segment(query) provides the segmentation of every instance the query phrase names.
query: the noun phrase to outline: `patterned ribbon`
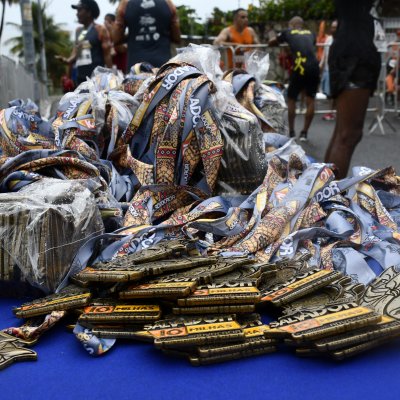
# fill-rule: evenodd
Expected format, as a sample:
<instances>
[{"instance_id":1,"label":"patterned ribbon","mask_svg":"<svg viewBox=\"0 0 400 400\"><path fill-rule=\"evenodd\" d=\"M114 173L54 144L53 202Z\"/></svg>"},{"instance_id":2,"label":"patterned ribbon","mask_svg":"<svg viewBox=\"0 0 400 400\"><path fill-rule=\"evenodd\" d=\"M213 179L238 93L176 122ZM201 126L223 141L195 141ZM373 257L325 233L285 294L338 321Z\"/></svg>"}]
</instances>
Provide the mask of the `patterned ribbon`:
<instances>
[{"instance_id":1,"label":"patterned ribbon","mask_svg":"<svg viewBox=\"0 0 400 400\"><path fill-rule=\"evenodd\" d=\"M19 327L11 327L3 330L3 332L16 337L25 341L32 341L37 339L44 333L50 329L62 318L66 315L66 311L53 311L44 317L44 319L40 317L34 320L29 320L24 324Z\"/></svg>"},{"instance_id":2,"label":"patterned ribbon","mask_svg":"<svg viewBox=\"0 0 400 400\"><path fill-rule=\"evenodd\" d=\"M92 356L99 356L105 353L111 349L115 343L117 339L107 339L99 338L93 334L91 330L82 326L77 322L73 331L76 337L81 343L86 351Z\"/></svg>"}]
</instances>

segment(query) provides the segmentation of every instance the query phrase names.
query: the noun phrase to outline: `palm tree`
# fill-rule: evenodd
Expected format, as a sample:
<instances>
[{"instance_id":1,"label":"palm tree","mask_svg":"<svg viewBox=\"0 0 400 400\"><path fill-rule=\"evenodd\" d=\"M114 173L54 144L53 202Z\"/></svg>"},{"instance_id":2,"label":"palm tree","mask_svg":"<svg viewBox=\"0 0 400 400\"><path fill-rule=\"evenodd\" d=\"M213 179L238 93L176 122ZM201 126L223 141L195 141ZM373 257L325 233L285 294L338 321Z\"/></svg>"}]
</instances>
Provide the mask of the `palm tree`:
<instances>
[{"instance_id":1,"label":"palm tree","mask_svg":"<svg viewBox=\"0 0 400 400\"><path fill-rule=\"evenodd\" d=\"M10 5L14 3L18 3L20 1L18 0L1 0L2 8L1 20L0 25L0 43L1 41L2 33L3 31L5 14L6 4Z\"/></svg>"},{"instance_id":2,"label":"palm tree","mask_svg":"<svg viewBox=\"0 0 400 400\"><path fill-rule=\"evenodd\" d=\"M45 43L45 51L47 62L47 66L49 73L49 77L52 81L54 86L59 86L60 82L60 78L65 72L66 67L55 58L56 55L69 56L73 45L70 39L69 32L65 31L60 28L60 25L55 23L53 17L46 15L47 3L44 3L40 11L42 16L43 27ZM39 65L40 40L38 26L38 16L39 8L37 3L33 2L32 7L33 24L35 48L38 63ZM11 53L16 54L19 58L23 58L24 54L24 48L22 35L19 35L7 40L6 44L11 44ZM9 23L6 25L11 25L22 31L22 26L14 23Z\"/></svg>"}]
</instances>

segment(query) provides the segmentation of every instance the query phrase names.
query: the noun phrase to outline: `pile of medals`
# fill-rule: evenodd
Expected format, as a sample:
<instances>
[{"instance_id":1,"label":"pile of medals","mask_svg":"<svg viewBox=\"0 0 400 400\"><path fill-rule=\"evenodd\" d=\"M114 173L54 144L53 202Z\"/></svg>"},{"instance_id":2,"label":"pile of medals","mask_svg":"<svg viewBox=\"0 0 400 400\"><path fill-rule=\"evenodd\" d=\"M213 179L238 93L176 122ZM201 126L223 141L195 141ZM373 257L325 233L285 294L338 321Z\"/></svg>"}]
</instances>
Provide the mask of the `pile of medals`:
<instances>
[{"instance_id":1,"label":"pile of medals","mask_svg":"<svg viewBox=\"0 0 400 400\"><path fill-rule=\"evenodd\" d=\"M28 320L20 327L4 329L0 339L0 368L15 360L35 358L35 353L27 347L61 319L68 322L87 351L94 356L105 353L121 338L149 341L164 352L182 355L197 365L271 352L283 345L293 346L300 355L326 354L335 358L344 358L391 339L398 334L397 291L398 273L394 266L400 265L400 179L390 167L378 171L356 166L348 178L337 181L333 164L310 163L302 149L285 136L270 131L282 129L278 111L272 119L269 109L281 110L279 98L244 71L230 72L223 78L202 67L219 65L212 57L204 56L205 49L181 53L157 71L141 67L123 81L109 70L96 71L92 78L62 98L51 121L42 120L35 105L16 101L0 113L0 192L16 192L27 186L33 188L46 178L84 182L93 195L104 226L104 232L88 240L74 255L73 263L65 262L66 275L54 277L51 288L33 280L28 283L48 294L55 288L56 293L16 308L15 315ZM276 322L265 323L266 315L276 317Z\"/></svg>"},{"instance_id":2,"label":"pile of medals","mask_svg":"<svg viewBox=\"0 0 400 400\"><path fill-rule=\"evenodd\" d=\"M70 284L59 293L24 304L14 309L15 316L28 319L22 327L5 329L0 338L0 368L20 359L35 359L37 353L26 347L34 344L42 334L63 318L69 321L77 338L91 355L100 355L109 350L119 338L149 342L166 354L185 357L194 365L204 365L274 352L284 345L295 348L296 354L303 356L326 355L335 359L343 359L392 340L400 335L399 302L396 289L400 283L400 273L394 268L388 269L367 287L336 271L310 267L304 257L276 263L258 263L246 257L217 258L199 256L193 241L164 241L153 247L112 261L93 264L70 278ZM276 321L264 323L266 315L278 316Z\"/></svg>"}]
</instances>

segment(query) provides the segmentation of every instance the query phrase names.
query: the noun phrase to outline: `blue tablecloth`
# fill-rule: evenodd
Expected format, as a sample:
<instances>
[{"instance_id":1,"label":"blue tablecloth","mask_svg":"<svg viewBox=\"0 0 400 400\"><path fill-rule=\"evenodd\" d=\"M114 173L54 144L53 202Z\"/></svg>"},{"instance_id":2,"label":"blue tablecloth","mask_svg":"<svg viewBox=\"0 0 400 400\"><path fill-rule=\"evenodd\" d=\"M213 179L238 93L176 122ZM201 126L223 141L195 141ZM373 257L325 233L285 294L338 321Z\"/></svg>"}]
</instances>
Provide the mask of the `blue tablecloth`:
<instances>
[{"instance_id":1,"label":"blue tablecloth","mask_svg":"<svg viewBox=\"0 0 400 400\"><path fill-rule=\"evenodd\" d=\"M398 341L344 362L312 358L298 358L290 350L283 350L276 353L209 366L194 367L184 360L165 356L150 344L126 341L117 342L110 352L98 358L89 356L71 332L61 325L44 335L33 348L38 354L38 361L18 362L0 372L0 399L121 399L200 399L204 400L225 398L230 399L341 399L400 399L397 371L400 366L400 345ZM0 328L20 325L20 321L13 316L11 308L22 303L17 299L0 299Z\"/></svg>"}]
</instances>

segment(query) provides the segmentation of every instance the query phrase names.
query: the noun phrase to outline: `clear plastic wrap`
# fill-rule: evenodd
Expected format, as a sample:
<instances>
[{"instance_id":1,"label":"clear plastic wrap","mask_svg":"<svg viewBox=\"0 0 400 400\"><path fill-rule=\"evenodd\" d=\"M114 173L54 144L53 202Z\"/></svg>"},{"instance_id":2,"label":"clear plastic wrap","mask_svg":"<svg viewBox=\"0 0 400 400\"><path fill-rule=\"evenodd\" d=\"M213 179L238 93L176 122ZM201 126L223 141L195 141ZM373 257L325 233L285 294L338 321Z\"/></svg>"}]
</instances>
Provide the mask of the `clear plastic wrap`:
<instances>
[{"instance_id":1,"label":"clear plastic wrap","mask_svg":"<svg viewBox=\"0 0 400 400\"><path fill-rule=\"evenodd\" d=\"M190 43L187 47L179 49L179 53L173 58L169 61L170 63L179 62L187 63L196 67L206 74L211 81L216 82L222 78L223 73L220 67L220 54L217 48L210 45L198 45Z\"/></svg>"},{"instance_id":2,"label":"clear plastic wrap","mask_svg":"<svg viewBox=\"0 0 400 400\"><path fill-rule=\"evenodd\" d=\"M52 148L54 145L54 138L51 125L48 121L43 119L38 111L37 105L29 99L25 102L19 98L8 103L10 107L0 110L0 154L7 156L14 156L28 150L46 148Z\"/></svg>"},{"instance_id":3,"label":"clear plastic wrap","mask_svg":"<svg viewBox=\"0 0 400 400\"><path fill-rule=\"evenodd\" d=\"M79 114L84 115L86 115L91 105L91 97L89 92L80 92L78 89L73 92L66 93L61 99L59 103L56 111L56 115L51 118L50 120L54 134L56 146L60 149L62 148L63 133L61 127L65 122L76 118ZM82 109L82 114L80 112Z\"/></svg>"},{"instance_id":4,"label":"clear plastic wrap","mask_svg":"<svg viewBox=\"0 0 400 400\"><path fill-rule=\"evenodd\" d=\"M245 68L248 73L252 75L256 79L257 85L260 85L262 81L266 79L269 69L270 64L269 59L269 54L262 51L257 50L252 52L246 52L244 56L245 60Z\"/></svg>"},{"instance_id":5,"label":"clear plastic wrap","mask_svg":"<svg viewBox=\"0 0 400 400\"><path fill-rule=\"evenodd\" d=\"M194 66L203 72L213 83L216 89L211 95L215 113L220 118L227 108L227 99L230 98L230 101L234 101L234 96L232 90L232 86L226 81L222 80L223 72L220 67L220 52L216 47L209 45L198 45L190 43L187 47L179 49L178 55L173 58L170 62L183 62Z\"/></svg>"},{"instance_id":6,"label":"clear plastic wrap","mask_svg":"<svg viewBox=\"0 0 400 400\"><path fill-rule=\"evenodd\" d=\"M268 125L277 133L286 134L288 130L286 122L285 113L287 108L285 100L283 95L283 91L279 88L279 84L272 82L267 83L266 79L270 65L268 53L261 51L255 51L245 53L245 67L247 72L255 78L256 82L254 94L254 103L257 108L268 121Z\"/></svg>"},{"instance_id":7,"label":"clear plastic wrap","mask_svg":"<svg viewBox=\"0 0 400 400\"><path fill-rule=\"evenodd\" d=\"M260 83L255 92L254 103L261 113L267 117L269 123L276 133L279 133L285 135L288 131L288 127L286 121L286 112L287 108L283 93L278 86L273 83L269 84Z\"/></svg>"},{"instance_id":8,"label":"clear plastic wrap","mask_svg":"<svg viewBox=\"0 0 400 400\"><path fill-rule=\"evenodd\" d=\"M268 162L275 156L278 156L286 161L288 161L291 154L295 153L301 159L304 164L308 164L309 161L302 147L296 143L294 138L288 138L287 136L275 133L269 132L271 133L264 133L264 139L266 154L266 158Z\"/></svg>"},{"instance_id":9,"label":"clear plastic wrap","mask_svg":"<svg viewBox=\"0 0 400 400\"><path fill-rule=\"evenodd\" d=\"M219 194L249 194L260 185L266 172L267 164L265 157L265 149L263 139L263 133L256 117L237 102L235 103L227 102L227 107L221 119L221 130L224 140L224 150L218 177L217 190Z\"/></svg>"},{"instance_id":10,"label":"clear plastic wrap","mask_svg":"<svg viewBox=\"0 0 400 400\"><path fill-rule=\"evenodd\" d=\"M94 117L96 127L97 135L100 140L104 140L103 136L108 134L102 131L106 121L108 95L111 91L120 89L124 77L120 71L116 71L102 67L96 67L91 76L89 90L91 98L91 113Z\"/></svg>"},{"instance_id":11,"label":"clear plastic wrap","mask_svg":"<svg viewBox=\"0 0 400 400\"><path fill-rule=\"evenodd\" d=\"M106 126L109 139L107 151L107 157L111 154L114 149L118 139L128 126L132 119L134 114L139 106L140 103L131 95L119 90L113 90L108 93L107 100L107 105L110 105L106 118Z\"/></svg>"},{"instance_id":12,"label":"clear plastic wrap","mask_svg":"<svg viewBox=\"0 0 400 400\"><path fill-rule=\"evenodd\" d=\"M197 45L191 44L187 47L179 50L179 54L169 62L181 62L186 63L194 66L208 76L215 88L210 94L213 110L219 121L219 126L224 142L224 149L218 176L217 193L250 193L261 183L267 167L264 152L263 134L256 116L240 104L235 97L231 81L222 80L223 74L219 66L220 54L216 48L208 45Z\"/></svg>"},{"instance_id":13,"label":"clear plastic wrap","mask_svg":"<svg viewBox=\"0 0 400 400\"><path fill-rule=\"evenodd\" d=\"M104 228L100 213L96 205L95 197L87 187L84 181L67 181L47 178L31 184L16 193L0 194L0 280L3 294L7 294L6 286L17 288L19 284L26 287L26 283L46 293L54 292L64 276L68 272L72 260L76 252L82 244L95 235L103 233Z\"/></svg>"},{"instance_id":14,"label":"clear plastic wrap","mask_svg":"<svg viewBox=\"0 0 400 400\"><path fill-rule=\"evenodd\" d=\"M98 66L93 71L90 79L94 85L94 91L97 92L103 91L108 92L112 90L120 89L123 79L123 75L121 71L116 70Z\"/></svg>"},{"instance_id":15,"label":"clear plastic wrap","mask_svg":"<svg viewBox=\"0 0 400 400\"><path fill-rule=\"evenodd\" d=\"M149 78L154 77L157 70L151 64L144 62L133 65L128 73L122 83L122 90L130 95L134 96Z\"/></svg>"}]
</instances>

